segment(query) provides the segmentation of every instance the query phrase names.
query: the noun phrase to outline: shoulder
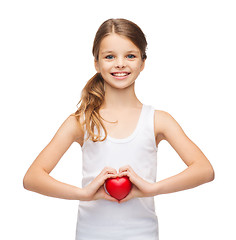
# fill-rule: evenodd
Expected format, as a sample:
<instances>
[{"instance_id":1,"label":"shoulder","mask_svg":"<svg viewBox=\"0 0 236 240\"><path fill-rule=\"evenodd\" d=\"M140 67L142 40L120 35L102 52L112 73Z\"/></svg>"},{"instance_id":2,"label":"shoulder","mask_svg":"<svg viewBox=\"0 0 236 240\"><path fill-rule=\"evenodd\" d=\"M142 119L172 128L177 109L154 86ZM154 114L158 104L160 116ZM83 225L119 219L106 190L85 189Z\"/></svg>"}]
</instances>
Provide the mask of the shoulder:
<instances>
[{"instance_id":1,"label":"shoulder","mask_svg":"<svg viewBox=\"0 0 236 240\"><path fill-rule=\"evenodd\" d=\"M81 118L77 117L74 113L69 115L62 125L63 127L73 139L74 142L78 142L81 146L82 145L84 136L84 132L82 126L82 122Z\"/></svg>"},{"instance_id":2,"label":"shoulder","mask_svg":"<svg viewBox=\"0 0 236 240\"><path fill-rule=\"evenodd\" d=\"M164 126L167 120L168 122L175 119L171 116L171 114L165 111L161 110L155 110L155 122L157 122L159 126Z\"/></svg>"},{"instance_id":3,"label":"shoulder","mask_svg":"<svg viewBox=\"0 0 236 240\"><path fill-rule=\"evenodd\" d=\"M168 142L168 137L173 133L177 131L179 132L182 131L182 130L179 124L178 123L170 113L162 110L155 110L154 116L155 128L155 136L161 138L161 140L167 140Z\"/></svg>"}]
</instances>

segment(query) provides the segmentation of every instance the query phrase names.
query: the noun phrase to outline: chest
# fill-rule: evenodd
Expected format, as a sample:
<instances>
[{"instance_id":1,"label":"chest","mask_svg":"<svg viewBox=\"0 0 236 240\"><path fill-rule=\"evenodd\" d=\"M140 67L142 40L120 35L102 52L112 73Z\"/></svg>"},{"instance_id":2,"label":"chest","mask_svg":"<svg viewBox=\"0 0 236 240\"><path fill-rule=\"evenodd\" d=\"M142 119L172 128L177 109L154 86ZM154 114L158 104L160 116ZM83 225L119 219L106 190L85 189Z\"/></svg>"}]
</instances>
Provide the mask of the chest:
<instances>
[{"instance_id":1,"label":"chest","mask_svg":"<svg viewBox=\"0 0 236 240\"><path fill-rule=\"evenodd\" d=\"M141 112L140 108L139 110L130 110L129 112L125 111L118 114L114 112L104 111L101 110L100 113L101 117L103 118L102 121L107 131L107 133L110 137L118 139L126 138L130 136L135 130L138 124Z\"/></svg>"},{"instance_id":2,"label":"chest","mask_svg":"<svg viewBox=\"0 0 236 240\"><path fill-rule=\"evenodd\" d=\"M128 137L134 132L138 125L141 113L141 109L134 109L127 111L121 112L118 114L114 112L112 112L100 110L100 114L103 119L102 118L102 123L103 123L107 131L107 133L110 137L118 139L126 138ZM156 146L158 146L158 145L163 138L161 134L158 133L157 123L157 115L156 117L158 111L156 110L154 114L153 125L154 123L154 131Z\"/></svg>"}]
</instances>

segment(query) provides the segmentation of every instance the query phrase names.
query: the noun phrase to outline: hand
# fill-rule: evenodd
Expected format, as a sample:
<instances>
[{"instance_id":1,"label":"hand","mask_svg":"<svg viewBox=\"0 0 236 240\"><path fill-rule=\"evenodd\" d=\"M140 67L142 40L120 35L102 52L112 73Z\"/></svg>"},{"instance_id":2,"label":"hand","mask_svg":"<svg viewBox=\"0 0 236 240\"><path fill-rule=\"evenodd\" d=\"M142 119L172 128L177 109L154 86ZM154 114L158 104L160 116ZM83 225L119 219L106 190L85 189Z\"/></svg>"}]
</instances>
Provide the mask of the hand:
<instances>
[{"instance_id":1,"label":"hand","mask_svg":"<svg viewBox=\"0 0 236 240\"><path fill-rule=\"evenodd\" d=\"M111 201L118 202L118 200L114 198L107 194L104 188L104 184L107 178L115 178L117 177L117 173L116 170L110 167L105 167L97 177L90 183L84 188L83 188L85 192L85 200L90 201L94 200L103 199Z\"/></svg>"},{"instance_id":2,"label":"hand","mask_svg":"<svg viewBox=\"0 0 236 240\"><path fill-rule=\"evenodd\" d=\"M118 177L127 176L128 176L133 185L129 194L123 199L118 202L121 203L122 203L127 201L133 198L138 197L148 197L153 195L151 194L152 190L153 184L146 181L135 173L133 169L128 165L127 165L120 168L119 171Z\"/></svg>"}]
</instances>

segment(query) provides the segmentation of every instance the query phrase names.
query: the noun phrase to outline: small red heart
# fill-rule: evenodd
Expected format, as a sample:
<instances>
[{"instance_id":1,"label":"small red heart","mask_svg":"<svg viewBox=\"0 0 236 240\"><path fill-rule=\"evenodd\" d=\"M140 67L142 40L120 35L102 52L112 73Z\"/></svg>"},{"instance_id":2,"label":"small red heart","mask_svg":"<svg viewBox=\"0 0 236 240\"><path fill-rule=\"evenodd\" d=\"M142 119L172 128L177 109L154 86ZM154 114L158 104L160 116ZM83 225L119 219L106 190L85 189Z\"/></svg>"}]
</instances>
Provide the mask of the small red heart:
<instances>
[{"instance_id":1,"label":"small red heart","mask_svg":"<svg viewBox=\"0 0 236 240\"><path fill-rule=\"evenodd\" d=\"M123 177L111 178L110 178L106 180L105 184L105 188L110 195L118 200L120 200L126 197L129 193L131 189L132 185L132 184L128 177L126 176Z\"/></svg>"}]
</instances>

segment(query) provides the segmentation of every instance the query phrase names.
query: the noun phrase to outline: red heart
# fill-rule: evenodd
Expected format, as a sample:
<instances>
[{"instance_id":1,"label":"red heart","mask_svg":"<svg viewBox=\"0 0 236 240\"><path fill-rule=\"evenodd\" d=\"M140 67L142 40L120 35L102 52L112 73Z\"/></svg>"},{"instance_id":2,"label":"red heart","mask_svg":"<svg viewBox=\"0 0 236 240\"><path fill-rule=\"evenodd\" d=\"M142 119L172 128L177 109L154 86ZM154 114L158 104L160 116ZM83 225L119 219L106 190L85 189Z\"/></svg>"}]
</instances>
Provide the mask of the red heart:
<instances>
[{"instance_id":1,"label":"red heart","mask_svg":"<svg viewBox=\"0 0 236 240\"><path fill-rule=\"evenodd\" d=\"M129 193L131 189L132 185L132 184L128 177L126 176L123 177L111 178L110 178L106 180L105 184L105 188L110 195L118 200L120 200L126 197Z\"/></svg>"}]
</instances>

